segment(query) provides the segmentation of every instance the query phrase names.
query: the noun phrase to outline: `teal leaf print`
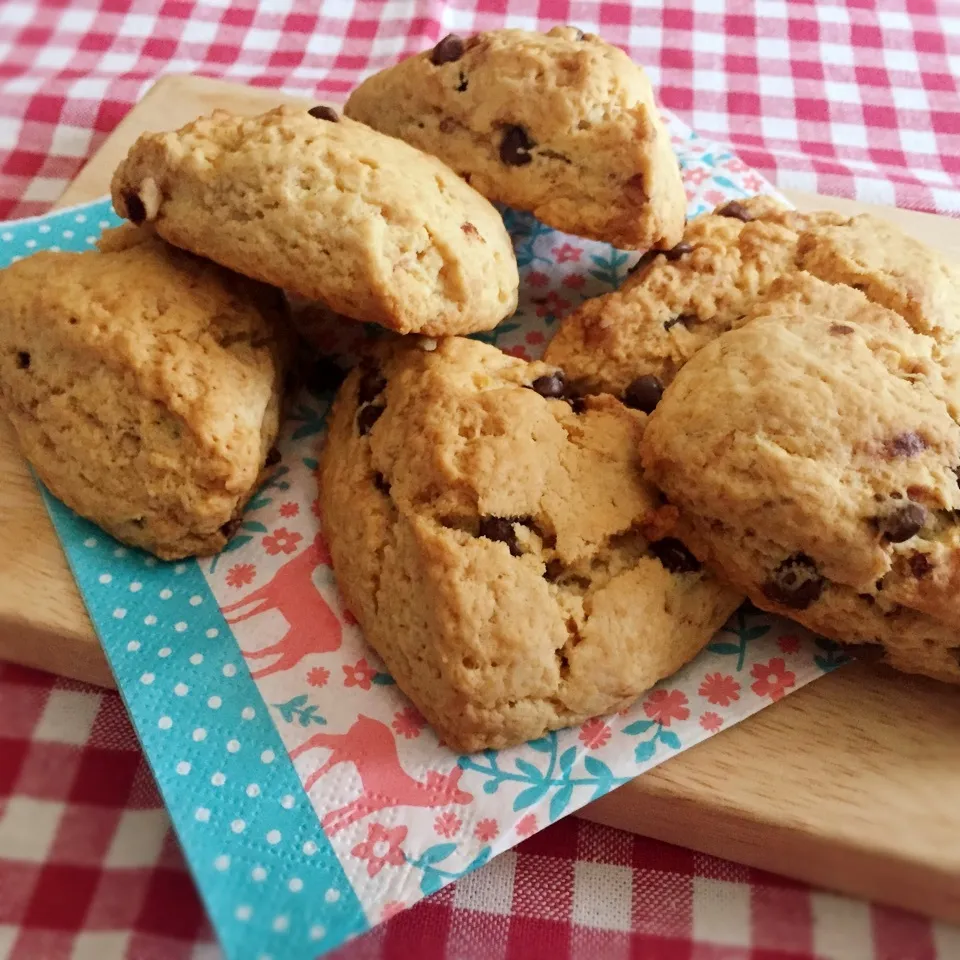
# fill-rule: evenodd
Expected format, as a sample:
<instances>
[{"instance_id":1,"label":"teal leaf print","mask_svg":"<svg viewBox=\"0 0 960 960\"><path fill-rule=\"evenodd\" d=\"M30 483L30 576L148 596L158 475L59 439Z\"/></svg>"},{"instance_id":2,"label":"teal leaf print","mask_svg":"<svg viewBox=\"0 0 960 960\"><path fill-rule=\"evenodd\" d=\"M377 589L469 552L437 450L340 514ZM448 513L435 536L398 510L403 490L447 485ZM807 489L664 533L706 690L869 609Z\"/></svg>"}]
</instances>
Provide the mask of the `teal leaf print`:
<instances>
[{"instance_id":1,"label":"teal leaf print","mask_svg":"<svg viewBox=\"0 0 960 960\"><path fill-rule=\"evenodd\" d=\"M421 856L413 859L407 857L408 865L423 871L420 883L421 891L426 895L437 891L446 883L460 878L489 861L491 851L488 846L483 847L463 870L459 871L446 870L437 865L457 851L456 843L442 843L427 848Z\"/></svg>"},{"instance_id":2,"label":"teal leaf print","mask_svg":"<svg viewBox=\"0 0 960 960\"><path fill-rule=\"evenodd\" d=\"M549 810L549 819L554 822L564 813L572 798L574 788L572 784L568 783L554 794L550 801Z\"/></svg>"},{"instance_id":3,"label":"teal leaf print","mask_svg":"<svg viewBox=\"0 0 960 960\"><path fill-rule=\"evenodd\" d=\"M515 798L513 806L514 811L519 811L535 804L545 796L550 788L550 784L546 782L530 787L524 790Z\"/></svg>"},{"instance_id":4,"label":"teal leaf print","mask_svg":"<svg viewBox=\"0 0 960 960\"><path fill-rule=\"evenodd\" d=\"M659 734L659 741L669 748L675 750L681 750L681 741L678 735L672 731L662 730Z\"/></svg>"},{"instance_id":5,"label":"teal leaf print","mask_svg":"<svg viewBox=\"0 0 960 960\"><path fill-rule=\"evenodd\" d=\"M318 706L308 703L308 697L305 693L294 697L284 703L272 704L286 723L298 722L301 727L308 727L312 724L317 725L326 725L326 719L318 713Z\"/></svg>"},{"instance_id":6,"label":"teal leaf print","mask_svg":"<svg viewBox=\"0 0 960 960\"><path fill-rule=\"evenodd\" d=\"M653 758L656 748L656 738L641 742L635 747L635 758L638 763L643 763Z\"/></svg>"}]
</instances>

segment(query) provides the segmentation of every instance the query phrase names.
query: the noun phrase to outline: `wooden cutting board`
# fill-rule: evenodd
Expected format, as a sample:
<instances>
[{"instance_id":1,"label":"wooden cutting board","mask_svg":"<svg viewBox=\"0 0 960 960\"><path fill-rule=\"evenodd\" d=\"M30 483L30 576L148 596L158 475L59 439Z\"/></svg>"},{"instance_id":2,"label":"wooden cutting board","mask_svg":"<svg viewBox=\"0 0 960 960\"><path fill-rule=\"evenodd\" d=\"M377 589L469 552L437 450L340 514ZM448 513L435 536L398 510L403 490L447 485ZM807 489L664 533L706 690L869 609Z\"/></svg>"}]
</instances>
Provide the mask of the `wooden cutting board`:
<instances>
[{"instance_id":1,"label":"wooden cutting board","mask_svg":"<svg viewBox=\"0 0 960 960\"><path fill-rule=\"evenodd\" d=\"M588 807L582 814L591 819L794 877L819 885L960 922L960 689L855 664L818 681L732 729L683 754ZM0 657L109 687L115 685L36 489L14 445L7 422L0 423L0 508L5 536L0 541ZM289 99L277 92L176 75L160 80L106 141L61 198L63 206L105 195L113 169L140 132L172 129L217 106L254 114ZM960 260L960 221L790 192L798 208L832 207L847 213L871 209Z\"/></svg>"}]
</instances>

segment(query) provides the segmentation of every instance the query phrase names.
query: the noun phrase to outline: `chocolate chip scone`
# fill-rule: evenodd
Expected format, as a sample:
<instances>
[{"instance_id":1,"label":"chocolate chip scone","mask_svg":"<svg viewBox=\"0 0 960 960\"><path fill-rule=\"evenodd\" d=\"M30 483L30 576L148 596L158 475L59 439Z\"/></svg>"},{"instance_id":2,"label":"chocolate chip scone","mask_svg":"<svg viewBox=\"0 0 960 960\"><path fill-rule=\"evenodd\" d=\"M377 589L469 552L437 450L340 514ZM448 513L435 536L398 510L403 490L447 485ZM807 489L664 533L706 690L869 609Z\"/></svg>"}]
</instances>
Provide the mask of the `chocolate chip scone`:
<instances>
[{"instance_id":1,"label":"chocolate chip scone","mask_svg":"<svg viewBox=\"0 0 960 960\"><path fill-rule=\"evenodd\" d=\"M884 220L866 214L851 218L827 211L805 214L786 208L772 198L762 196L727 203L689 223L683 241L670 251L646 253L618 291L586 301L564 319L543 358L564 369L569 380L583 392L604 391L654 402L680 369L700 349L726 331L739 327L778 278L806 271L826 281L862 289L871 300L897 310L916 330L950 338L960 332L960 277L940 256Z\"/></svg>"},{"instance_id":2,"label":"chocolate chip scone","mask_svg":"<svg viewBox=\"0 0 960 960\"><path fill-rule=\"evenodd\" d=\"M873 645L897 668L960 683L960 502L959 363L948 314L918 308L924 294L905 306L915 326L928 325L931 333L916 332L900 313L869 301L863 291L801 273L775 283L768 300L747 315L747 323L706 345L680 370L651 417L642 443L644 467L682 514L694 552L746 592L760 608L785 615L842 642ZM845 269L839 250L831 259L830 272ZM864 290L878 295L876 273ZM892 279L886 297L893 304Z\"/></svg>"},{"instance_id":3,"label":"chocolate chip scone","mask_svg":"<svg viewBox=\"0 0 960 960\"><path fill-rule=\"evenodd\" d=\"M368 78L349 96L346 114L442 158L486 197L535 214L542 221L558 229L627 248L671 247L682 237L686 201L677 163L645 72L616 47L571 27L556 27L546 34L502 29L465 39L450 34L433 48Z\"/></svg>"},{"instance_id":4,"label":"chocolate chip scone","mask_svg":"<svg viewBox=\"0 0 960 960\"><path fill-rule=\"evenodd\" d=\"M282 299L279 292L171 247L143 229L128 226L103 235L100 253L39 253L0 272L0 404L14 426L23 453L49 489L75 511L97 523L116 538L167 559L217 552L227 543L236 519L255 487L278 430L282 368Z\"/></svg>"},{"instance_id":5,"label":"chocolate chip scone","mask_svg":"<svg viewBox=\"0 0 960 960\"><path fill-rule=\"evenodd\" d=\"M783 206L771 197L760 196L727 203L687 223L683 240L669 251L651 251L643 255L618 291L587 300L564 319L548 347L544 359L563 368L570 379L586 392L604 390L623 396L635 380L650 384L651 398L672 380L679 368L705 344L743 322L743 316L777 278L796 269L797 248L802 232L816 225L844 222L841 216L828 213L804 215Z\"/></svg>"},{"instance_id":6,"label":"chocolate chip scone","mask_svg":"<svg viewBox=\"0 0 960 960\"><path fill-rule=\"evenodd\" d=\"M241 117L219 110L172 133L143 135L114 174L111 193L117 213L137 223L149 221L166 240L241 273L311 300L320 300L345 317L374 322L398 331L438 335L490 329L515 310L519 280L512 243L495 208L439 160L320 106L309 110L283 106L256 118Z\"/></svg>"},{"instance_id":7,"label":"chocolate chip scone","mask_svg":"<svg viewBox=\"0 0 960 960\"><path fill-rule=\"evenodd\" d=\"M450 745L465 750L507 746L621 707L692 658L738 605L741 597L712 579L678 540L659 537L659 495L640 475L638 447L647 417L609 397L591 397L575 408L560 397L561 387L550 366L518 360L482 343L449 337L431 352L403 344L350 374L335 402L320 470L320 502L338 583L347 603L400 686Z\"/></svg>"}]
</instances>

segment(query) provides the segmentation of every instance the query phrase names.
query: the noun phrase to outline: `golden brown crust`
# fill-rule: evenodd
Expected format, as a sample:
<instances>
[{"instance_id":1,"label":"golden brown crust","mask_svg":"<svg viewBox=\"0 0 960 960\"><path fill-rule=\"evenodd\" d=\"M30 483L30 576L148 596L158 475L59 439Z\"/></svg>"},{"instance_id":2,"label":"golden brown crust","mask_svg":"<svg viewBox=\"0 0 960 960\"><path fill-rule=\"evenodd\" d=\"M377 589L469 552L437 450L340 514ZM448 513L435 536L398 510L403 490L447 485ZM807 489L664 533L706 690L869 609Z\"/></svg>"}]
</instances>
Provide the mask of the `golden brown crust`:
<instances>
[{"instance_id":1,"label":"golden brown crust","mask_svg":"<svg viewBox=\"0 0 960 960\"><path fill-rule=\"evenodd\" d=\"M279 293L171 247L144 230L128 227L104 234L97 253L39 253L0 272L0 400L15 429L24 454L53 494L124 542L147 549L165 559L218 552L228 540L222 527L238 514L251 493L278 430L282 365L277 329L282 308Z\"/></svg>"},{"instance_id":2,"label":"golden brown crust","mask_svg":"<svg viewBox=\"0 0 960 960\"><path fill-rule=\"evenodd\" d=\"M463 40L447 38L433 50L407 59L367 79L351 95L345 108L348 115L438 156L487 197L531 212L555 228L627 248L670 247L680 239L687 204L675 157L645 72L618 49L595 36L567 27L556 27L546 34L515 30L496 30Z\"/></svg>"},{"instance_id":3,"label":"golden brown crust","mask_svg":"<svg viewBox=\"0 0 960 960\"><path fill-rule=\"evenodd\" d=\"M448 337L431 352L401 344L376 367L353 371L337 396L320 470L320 499L338 583L366 634L397 680L448 743L463 750L506 746L623 706L694 656L737 605L740 597L698 570L670 572L679 560L658 560L641 528L658 510L658 495L639 473L637 448L646 417L609 397L590 398L579 415L563 399L548 399L530 387L536 378L553 373L549 365L529 364L474 341Z\"/></svg>"},{"instance_id":4,"label":"golden brown crust","mask_svg":"<svg viewBox=\"0 0 960 960\"><path fill-rule=\"evenodd\" d=\"M172 133L143 135L113 176L113 206L122 217L148 220L167 241L310 300L320 300L345 317L375 322L401 332L462 333L491 328L516 308L518 273L511 241L495 208L436 159L341 116L336 122L313 116L304 108L282 107L255 118L238 117L219 110Z\"/></svg>"}]
</instances>

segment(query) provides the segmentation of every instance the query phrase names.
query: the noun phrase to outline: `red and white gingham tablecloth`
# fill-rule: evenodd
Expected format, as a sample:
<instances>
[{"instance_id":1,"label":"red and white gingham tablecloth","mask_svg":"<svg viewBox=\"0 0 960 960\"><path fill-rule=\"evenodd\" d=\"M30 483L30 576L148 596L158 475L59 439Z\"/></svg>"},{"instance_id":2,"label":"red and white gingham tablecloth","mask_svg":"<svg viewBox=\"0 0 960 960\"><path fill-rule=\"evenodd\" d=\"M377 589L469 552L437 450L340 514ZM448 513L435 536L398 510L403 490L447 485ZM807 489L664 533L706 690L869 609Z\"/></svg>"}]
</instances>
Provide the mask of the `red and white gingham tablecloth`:
<instances>
[{"instance_id":1,"label":"red and white gingham tablecloth","mask_svg":"<svg viewBox=\"0 0 960 960\"><path fill-rule=\"evenodd\" d=\"M0 220L44 211L129 109L161 73L199 73L341 100L363 74L428 46L447 33L507 26L544 29L557 22L571 22L620 44L647 67L664 103L701 133L725 141L778 185L960 215L960 5L929 0L667 0L632 4L610 0L360 0L239 2L224 0L0 0ZM341 960L392 958L506 960L621 960L952 960L960 957L960 930L891 909L865 904L702 855L569 819L529 839L485 870L437 894L338 953ZM0 666L0 960L215 960L219 953L118 696L20 668Z\"/></svg>"}]
</instances>

